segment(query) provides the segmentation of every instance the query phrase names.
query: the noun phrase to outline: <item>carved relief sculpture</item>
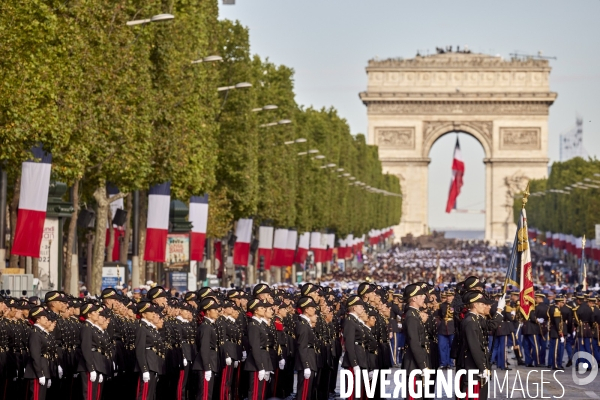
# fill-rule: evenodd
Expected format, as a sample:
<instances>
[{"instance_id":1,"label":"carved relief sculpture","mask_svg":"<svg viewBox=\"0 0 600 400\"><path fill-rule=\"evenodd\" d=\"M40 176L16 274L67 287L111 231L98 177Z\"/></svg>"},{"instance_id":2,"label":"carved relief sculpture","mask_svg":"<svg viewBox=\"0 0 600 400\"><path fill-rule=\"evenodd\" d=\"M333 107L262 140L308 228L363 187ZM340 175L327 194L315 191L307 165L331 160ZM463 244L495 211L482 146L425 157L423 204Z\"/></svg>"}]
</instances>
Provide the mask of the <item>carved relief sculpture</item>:
<instances>
[{"instance_id":1,"label":"carved relief sculpture","mask_svg":"<svg viewBox=\"0 0 600 400\"><path fill-rule=\"evenodd\" d=\"M500 128L500 150L537 150L541 148L541 130L539 127L521 128L509 128Z\"/></svg>"},{"instance_id":2,"label":"carved relief sculpture","mask_svg":"<svg viewBox=\"0 0 600 400\"><path fill-rule=\"evenodd\" d=\"M377 145L381 147L386 147L400 149L414 149L415 145L415 127L382 127L380 128L375 128Z\"/></svg>"}]
</instances>

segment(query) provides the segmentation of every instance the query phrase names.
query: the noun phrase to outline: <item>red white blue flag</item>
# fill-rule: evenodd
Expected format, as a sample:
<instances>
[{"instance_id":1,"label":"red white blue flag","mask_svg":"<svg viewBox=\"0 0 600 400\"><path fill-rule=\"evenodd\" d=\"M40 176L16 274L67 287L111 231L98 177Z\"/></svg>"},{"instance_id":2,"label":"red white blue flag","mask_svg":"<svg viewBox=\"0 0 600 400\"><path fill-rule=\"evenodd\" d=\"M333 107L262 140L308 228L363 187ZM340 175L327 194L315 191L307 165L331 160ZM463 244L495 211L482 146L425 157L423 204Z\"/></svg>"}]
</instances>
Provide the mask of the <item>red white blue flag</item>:
<instances>
[{"instance_id":1,"label":"red white blue flag","mask_svg":"<svg viewBox=\"0 0 600 400\"><path fill-rule=\"evenodd\" d=\"M190 200L189 211L189 220L192 224L190 243L190 257L192 261L202 261L204 257L204 250L206 237L208 218L208 193L203 196L192 196Z\"/></svg>"},{"instance_id":2,"label":"red white blue flag","mask_svg":"<svg viewBox=\"0 0 600 400\"><path fill-rule=\"evenodd\" d=\"M236 235L237 239L234 245L233 255L233 259L234 265L247 266L249 257L250 245L252 234L253 219L239 219L237 223L236 231Z\"/></svg>"},{"instance_id":3,"label":"red white blue flag","mask_svg":"<svg viewBox=\"0 0 600 400\"><path fill-rule=\"evenodd\" d=\"M454 156L452 166L452 179L450 187L448 199L447 201L446 212L450 213L452 209L456 209L456 201L462 187L463 183L463 176L465 171L465 167L461 152L458 138L457 138L454 152Z\"/></svg>"},{"instance_id":4,"label":"red white blue flag","mask_svg":"<svg viewBox=\"0 0 600 400\"><path fill-rule=\"evenodd\" d=\"M305 262L308 253L309 247L310 237L310 233L308 232L304 232L300 237L297 250L294 261L297 263L302 264Z\"/></svg>"},{"instance_id":5,"label":"red white blue flag","mask_svg":"<svg viewBox=\"0 0 600 400\"><path fill-rule=\"evenodd\" d=\"M27 161L22 164L22 169L20 187L19 207L17 217L15 236L12 247L11 253L15 255L28 256L35 258L39 258L47 207L50 180L52 156L48 153L44 152L41 147L36 147L32 149L33 159Z\"/></svg>"},{"instance_id":6,"label":"red white blue flag","mask_svg":"<svg viewBox=\"0 0 600 400\"><path fill-rule=\"evenodd\" d=\"M170 182L159 184L150 188L148 199L148 213L144 259L147 261L161 262L165 262L167 236L169 225L170 197Z\"/></svg>"},{"instance_id":7,"label":"red white blue flag","mask_svg":"<svg viewBox=\"0 0 600 400\"><path fill-rule=\"evenodd\" d=\"M264 257L264 266L265 270L270 270L273 246L274 227L262 226L259 229L259 242L258 257Z\"/></svg>"},{"instance_id":8,"label":"red white blue flag","mask_svg":"<svg viewBox=\"0 0 600 400\"><path fill-rule=\"evenodd\" d=\"M286 253L285 262L285 266L290 266L294 263L294 259L296 251L298 236L297 230L288 230L286 248L285 255Z\"/></svg>"},{"instance_id":9,"label":"red white blue flag","mask_svg":"<svg viewBox=\"0 0 600 400\"><path fill-rule=\"evenodd\" d=\"M272 265L281 267L291 264L287 264L287 248L288 229L276 229L274 233L273 248L272 259L271 261Z\"/></svg>"}]
</instances>

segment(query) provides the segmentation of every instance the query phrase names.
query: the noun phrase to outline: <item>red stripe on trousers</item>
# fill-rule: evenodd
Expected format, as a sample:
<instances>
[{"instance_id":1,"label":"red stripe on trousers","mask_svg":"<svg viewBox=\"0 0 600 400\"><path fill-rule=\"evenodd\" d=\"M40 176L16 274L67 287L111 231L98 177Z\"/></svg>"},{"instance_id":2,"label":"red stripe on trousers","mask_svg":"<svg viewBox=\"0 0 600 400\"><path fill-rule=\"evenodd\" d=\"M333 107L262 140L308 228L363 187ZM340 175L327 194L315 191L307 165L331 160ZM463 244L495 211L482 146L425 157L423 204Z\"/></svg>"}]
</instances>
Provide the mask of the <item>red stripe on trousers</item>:
<instances>
[{"instance_id":1,"label":"red stripe on trousers","mask_svg":"<svg viewBox=\"0 0 600 400\"><path fill-rule=\"evenodd\" d=\"M262 387L261 400L264 400L265 397L266 383L267 382L265 378L263 381Z\"/></svg>"},{"instance_id":2,"label":"red stripe on trousers","mask_svg":"<svg viewBox=\"0 0 600 400\"><path fill-rule=\"evenodd\" d=\"M253 392L253 396L252 400L257 400L258 398L258 373L256 370L254 373L254 381Z\"/></svg>"},{"instance_id":3,"label":"red stripe on trousers","mask_svg":"<svg viewBox=\"0 0 600 400\"><path fill-rule=\"evenodd\" d=\"M33 398L34 400L38 400L39 398L39 380L38 382L34 382L33 394Z\"/></svg>"},{"instance_id":4,"label":"red stripe on trousers","mask_svg":"<svg viewBox=\"0 0 600 400\"><path fill-rule=\"evenodd\" d=\"M91 381L90 377L90 373L87 373L88 378L87 393L87 400L92 400L92 387L93 383Z\"/></svg>"},{"instance_id":5,"label":"red stripe on trousers","mask_svg":"<svg viewBox=\"0 0 600 400\"><path fill-rule=\"evenodd\" d=\"M203 396L203 400L207 400L208 396L208 382L205 377L204 379L204 383L203 388L204 386Z\"/></svg>"},{"instance_id":6,"label":"red stripe on trousers","mask_svg":"<svg viewBox=\"0 0 600 400\"><path fill-rule=\"evenodd\" d=\"M185 370L181 370L178 382L177 393L177 400L181 400L182 398L182 388L185 372Z\"/></svg>"},{"instance_id":7,"label":"red stripe on trousers","mask_svg":"<svg viewBox=\"0 0 600 400\"><path fill-rule=\"evenodd\" d=\"M102 385L99 383L98 382L97 389L97 393L96 400L100 400L101 396Z\"/></svg>"},{"instance_id":8,"label":"red stripe on trousers","mask_svg":"<svg viewBox=\"0 0 600 400\"><path fill-rule=\"evenodd\" d=\"M224 400L224 390L226 382L227 374L227 370L228 366L225 366L222 376L220 388L220 397L218 397L222 400Z\"/></svg>"},{"instance_id":9,"label":"red stripe on trousers","mask_svg":"<svg viewBox=\"0 0 600 400\"><path fill-rule=\"evenodd\" d=\"M309 379L305 379L303 383L303 393L302 400L306 400L307 393L308 389L308 384L309 382L310 376Z\"/></svg>"},{"instance_id":10,"label":"red stripe on trousers","mask_svg":"<svg viewBox=\"0 0 600 400\"><path fill-rule=\"evenodd\" d=\"M147 395L149 382L145 382L143 383L142 400L147 400Z\"/></svg>"}]
</instances>

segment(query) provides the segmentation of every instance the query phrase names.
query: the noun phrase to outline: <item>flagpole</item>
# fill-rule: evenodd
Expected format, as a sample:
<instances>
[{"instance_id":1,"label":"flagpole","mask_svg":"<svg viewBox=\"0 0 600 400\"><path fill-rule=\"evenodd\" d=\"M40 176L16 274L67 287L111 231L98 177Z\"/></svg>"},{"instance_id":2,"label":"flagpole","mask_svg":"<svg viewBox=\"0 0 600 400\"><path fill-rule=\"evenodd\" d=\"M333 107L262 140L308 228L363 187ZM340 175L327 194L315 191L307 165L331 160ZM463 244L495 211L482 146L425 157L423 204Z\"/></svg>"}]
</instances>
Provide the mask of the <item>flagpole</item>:
<instances>
[{"instance_id":1,"label":"flagpole","mask_svg":"<svg viewBox=\"0 0 600 400\"><path fill-rule=\"evenodd\" d=\"M516 230L515 237L512 248L506 276L503 289L503 295L505 295L507 291L508 282L509 278L512 274L513 269L516 268L517 252L517 247L519 228L518 225ZM523 193L522 204L522 210L526 209L525 208L530 194L529 189L529 181L526 188Z\"/></svg>"},{"instance_id":2,"label":"flagpole","mask_svg":"<svg viewBox=\"0 0 600 400\"><path fill-rule=\"evenodd\" d=\"M582 287L583 292L588 290L587 279L587 267L585 261L585 242L586 244L585 233L582 238L582 252L581 256L582 268L582 282L583 288Z\"/></svg>"}]
</instances>

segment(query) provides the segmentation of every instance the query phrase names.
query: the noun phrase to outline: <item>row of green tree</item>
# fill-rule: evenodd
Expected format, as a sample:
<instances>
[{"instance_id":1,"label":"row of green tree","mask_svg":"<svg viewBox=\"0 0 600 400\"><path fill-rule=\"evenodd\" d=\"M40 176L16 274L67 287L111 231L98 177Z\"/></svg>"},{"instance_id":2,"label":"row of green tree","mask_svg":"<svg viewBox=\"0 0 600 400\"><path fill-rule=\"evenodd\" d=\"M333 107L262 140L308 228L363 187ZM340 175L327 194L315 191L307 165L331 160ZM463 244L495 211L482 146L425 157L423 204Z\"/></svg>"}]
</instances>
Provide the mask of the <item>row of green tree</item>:
<instances>
[{"instance_id":1,"label":"row of green tree","mask_svg":"<svg viewBox=\"0 0 600 400\"><path fill-rule=\"evenodd\" d=\"M141 190L141 227L145 227L146 189L157 182L171 181L172 198L186 201L190 196L210 193L209 237L224 237L238 218L252 216L257 220L271 220L275 226L294 227L301 231L332 229L340 236L350 233L357 235L396 224L400 220L401 198L370 192L351 182L347 174L372 187L400 194L399 180L394 176L383 174L376 147L366 144L364 135L351 135L347 122L333 109L302 108L294 100L293 70L250 54L248 30L237 22L218 20L218 0L30 0L6 0L0 4L0 166L8 173L10 225L14 231L17 212L21 163L30 157L30 148L40 143L53 155L52 179L68 183L75 211L68 226L67 264L71 263L72 242L84 239L76 231L76 219L82 205L95 208L97 221L110 220L110 202L118 198L107 195L107 183L118 187L131 210L131 192ZM92 288L98 290L101 280L101 266L106 257L104 223L95 223ZM174 14L174 20L127 27L127 21L163 13ZM216 88L233 85L248 81L253 87L220 91ZM190 62L211 55L221 55L223 62ZM68 283L75 266L66 265L63 276ZM278 105L275 110L252 111L269 104ZM263 126L287 118L293 123ZM144 249L145 234L141 231L139 248ZM303 137L306 142L284 144ZM299 154L317 149L319 153Z\"/></svg>"},{"instance_id":2,"label":"row of green tree","mask_svg":"<svg viewBox=\"0 0 600 400\"><path fill-rule=\"evenodd\" d=\"M548 179L535 179L530 181L529 196L526 206L528 225L544 232L571 234L577 237L595 238L595 225L600 222L600 161L593 159L586 160L581 157L577 157L564 162L553 162ZM520 195L514 200L514 209L515 223L517 223L522 205L522 196Z\"/></svg>"}]
</instances>

